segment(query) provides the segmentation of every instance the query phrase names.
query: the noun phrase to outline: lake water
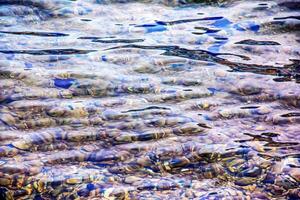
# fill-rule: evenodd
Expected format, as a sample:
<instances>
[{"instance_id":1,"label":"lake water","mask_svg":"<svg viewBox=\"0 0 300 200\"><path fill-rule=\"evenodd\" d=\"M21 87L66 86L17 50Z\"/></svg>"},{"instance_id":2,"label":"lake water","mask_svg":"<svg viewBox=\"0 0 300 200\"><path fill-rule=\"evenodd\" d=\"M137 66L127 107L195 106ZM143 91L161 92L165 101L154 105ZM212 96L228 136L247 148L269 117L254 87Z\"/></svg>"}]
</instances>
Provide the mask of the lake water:
<instances>
[{"instance_id":1,"label":"lake water","mask_svg":"<svg viewBox=\"0 0 300 200\"><path fill-rule=\"evenodd\" d=\"M149 0L145 1L107 0L0 0L0 199L195 199L203 200L300 199L300 0L250 1L235 1Z\"/></svg>"}]
</instances>

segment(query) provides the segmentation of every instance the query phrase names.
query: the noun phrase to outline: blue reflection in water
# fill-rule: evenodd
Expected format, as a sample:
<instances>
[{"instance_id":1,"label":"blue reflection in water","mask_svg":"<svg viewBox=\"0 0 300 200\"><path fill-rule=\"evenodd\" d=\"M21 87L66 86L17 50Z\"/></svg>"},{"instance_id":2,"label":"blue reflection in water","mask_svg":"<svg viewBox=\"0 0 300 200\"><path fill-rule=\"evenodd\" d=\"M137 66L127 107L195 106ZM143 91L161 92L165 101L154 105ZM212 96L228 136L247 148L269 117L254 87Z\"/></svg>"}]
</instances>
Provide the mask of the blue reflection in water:
<instances>
[{"instance_id":1,"label":"blue reflection in water","mask_svg":"<svg viewBox=\"0 0 300 200\"><path fill-rule=\"evenodd\" d=\"M76 83L76 80L71 78L64 79L56 78L54 80L54 84L56 87L65 88L63 89L68 89L70 87L75 83Z\"/></svg>"}]
</instances>

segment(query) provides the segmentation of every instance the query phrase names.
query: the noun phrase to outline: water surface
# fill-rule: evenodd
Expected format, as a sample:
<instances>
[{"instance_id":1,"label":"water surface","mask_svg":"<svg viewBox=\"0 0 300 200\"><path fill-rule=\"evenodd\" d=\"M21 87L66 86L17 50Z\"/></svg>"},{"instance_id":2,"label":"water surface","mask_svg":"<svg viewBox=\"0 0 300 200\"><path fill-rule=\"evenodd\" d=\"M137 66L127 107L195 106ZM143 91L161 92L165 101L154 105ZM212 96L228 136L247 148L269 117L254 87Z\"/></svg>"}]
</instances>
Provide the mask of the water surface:
<instances>
[{"instance_id":1,"label":"water surface","mask_svg":"<svg viewBox=\"0 0 300 200\"><path fill-rule=\"evenodd\" d=\"M300 2L296 0L251 1L120 1L82 0L73 1L63 0L48 1L44 0L0 0L0 199L215 199L300 199L300 86Z\"/></svg>"}]
</instances>

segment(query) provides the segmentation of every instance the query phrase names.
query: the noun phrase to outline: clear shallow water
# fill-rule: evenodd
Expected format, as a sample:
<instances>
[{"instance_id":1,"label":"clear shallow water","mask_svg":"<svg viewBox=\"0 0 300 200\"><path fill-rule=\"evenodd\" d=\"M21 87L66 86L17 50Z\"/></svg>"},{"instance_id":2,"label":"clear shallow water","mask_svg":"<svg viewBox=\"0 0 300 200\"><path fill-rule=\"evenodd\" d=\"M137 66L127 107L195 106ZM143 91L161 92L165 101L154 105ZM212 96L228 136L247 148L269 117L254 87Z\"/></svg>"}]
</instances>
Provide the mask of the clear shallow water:
<instances>
[{"instance_id":1,"label":"clear shallow water","mask_svg":"<svg viewBox=\"0 0 300 200\"><path fill-rule=\"evenodd\" d=\"M76 1L0 0L0 186L0 199L216 199L299 199L300 163L299 127L300 117L300 74L299 1L238 1L198 4L169 1Z\"/></svg>"}]
</instances>

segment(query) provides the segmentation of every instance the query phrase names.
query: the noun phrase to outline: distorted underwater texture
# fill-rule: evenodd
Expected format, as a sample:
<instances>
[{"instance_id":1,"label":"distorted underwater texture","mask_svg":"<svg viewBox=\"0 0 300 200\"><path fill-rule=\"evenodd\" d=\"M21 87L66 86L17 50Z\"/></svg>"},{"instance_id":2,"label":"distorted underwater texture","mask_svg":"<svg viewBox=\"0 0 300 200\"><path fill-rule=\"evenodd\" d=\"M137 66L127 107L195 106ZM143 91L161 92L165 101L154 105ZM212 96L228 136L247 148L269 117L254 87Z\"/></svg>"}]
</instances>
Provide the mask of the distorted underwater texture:
<instances>
[{"instance_id":1,"label":"distorted underwater texture","mask_svg":"<svg viewBox=\"0 0 300 200\"><path fill-rule=\"evenodd\" d=\"M0 200L16 199L53 200L58 199L153 200L300 200L300 0L294 0L119 0L0 0Z\"/></svg>"}]
</instances>

